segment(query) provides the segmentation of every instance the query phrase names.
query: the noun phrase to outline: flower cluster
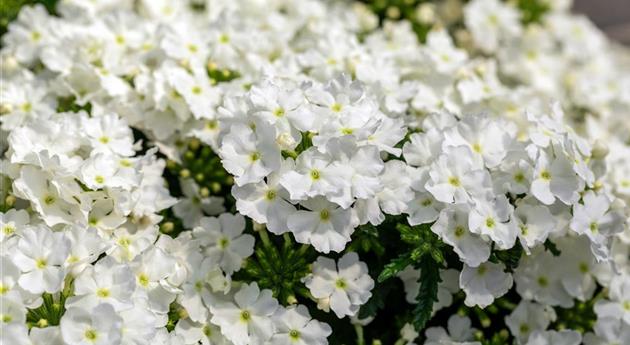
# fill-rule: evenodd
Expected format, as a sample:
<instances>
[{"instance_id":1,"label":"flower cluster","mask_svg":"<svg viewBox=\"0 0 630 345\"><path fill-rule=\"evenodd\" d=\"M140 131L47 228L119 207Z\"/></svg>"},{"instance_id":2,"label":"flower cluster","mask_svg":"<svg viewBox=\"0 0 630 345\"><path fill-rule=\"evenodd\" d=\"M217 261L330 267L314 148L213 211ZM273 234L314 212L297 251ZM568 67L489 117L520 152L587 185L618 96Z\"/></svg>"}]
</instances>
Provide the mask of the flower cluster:
<instances>
[{"instance_id":1,"label":"flower cluster","mask_svg":"<svg viewBox=\"0 0 630 345\"><path fill-rule=\"evenodd\" d=\"M626 49L614 47L587 19L568 12L571 1L519 1L475 0L407 1L376 16L381 4L307 0L233 1L194 0L60 1L53 16L41 6L24 7L2 38L0 101L0 342L8 344L167 344L385 344L630 344L630 122L624 117L630 107L630 66ZM415 19L395 21L411 3Z\"/></svg>"}]
</instances>

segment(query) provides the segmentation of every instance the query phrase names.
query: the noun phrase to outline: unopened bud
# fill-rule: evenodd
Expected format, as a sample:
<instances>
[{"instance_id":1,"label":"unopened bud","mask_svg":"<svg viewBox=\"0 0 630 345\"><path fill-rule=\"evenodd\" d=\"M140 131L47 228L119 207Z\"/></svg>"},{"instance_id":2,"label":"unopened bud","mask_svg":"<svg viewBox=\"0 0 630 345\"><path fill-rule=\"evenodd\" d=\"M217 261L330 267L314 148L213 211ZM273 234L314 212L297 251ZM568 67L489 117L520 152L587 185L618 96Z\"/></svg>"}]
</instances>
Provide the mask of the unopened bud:
<instances>
[{"instance_id":1,"label":"unopened bud","mask_svg":"<svg viewBox=\"0 0 630 345\"><path fill-rule=\"evenodd\" d=\"M180 177L184 178L188 178L190 175L190 171L187 169L182 169L179 174L180 176Z\"/></svg>"},{"instance_id":2,"label":"unopened bud","mask_svg":"<svg viewBox=\"0 0 630 345\"><path fill-rule=\"evenodd\" d=\"M16 202L16 198L12 195L8 195L5 199L5 203L8 207L12 207L15 203Z\"/></svg>"},{"instance_id":3,"label":"unopened bud","mask_svg":"<svg viewBox=\"0 0 630 345\"><path fill-rule=\"evenodd\" d=\"M202 198L205 198L209 196L210 194L210 192L208 188L206 187L202 187L199 193Z\"/></svg>"},{"instance_id":4,"label":"unopened bud","mask_svg":"<svg viewBox=\"0 0 630 345\"><path fill-rule=\"evenodd\" d=\"M169 233L173 231L174 229L174 225L173 223L169 221L170 222L166 222L161 225L161 231L164 233Z\"/></svg>"},{"instance_id":5,"label":"unopened bud","mask_svg":"<svg viewBox=\"0 0 630 345\"><path fill-rule=\"evenodd\" d=\"M0 105L0 115L4 115L12 112L13 111L13 107L12 104L8 103L3 103L1 104Z\"/></svg>"},{"instance_id":6,"label":"unopened bud","mask_svg":"<svg viewBox=\"0 0 630 345\"><path fill-rule=\"evenodd\" d=\"M210 185L211 191L212 189L213 194L218 194L221 190L221 184L217 182L212 182Z\"/></svg>"},{"instance_id":7,"label":"unopened bud","mask_svg":"<svg viewBox=\"0 0 630 345\"><path fill-rule=\"evenodd\" d=\"M416 9L415 15L418 22L425 24L430 24L434 23L436 18L435 11L435 5L430 3L424 3L419 5Z\"/></svg>"},{"instance_id":8,"label":"unopened bud","mask_svg":"<svg viewBox=\"0 0 630 345\"><path fill-rule=\"evenodd\" d=\"M298 302L295 296L293 295L289 295L287 298L287 304L293 305L297 303Z\"/></svg>"},{"instance_id":9,"label":"unopened bud","mask_svg":"<svg viewBox=\"0 0 630 345\"><path fill-rule=\"evenodd\" d=\"M189 142L189 148L193 150L197 150L200 146L200 141L198 139L194 138Z\"/></svg>"},{"instance_id":10,"label":"unopened bud","mask_svg":"<svg viewBox=\"0 0 630 345\"><path fill-rule=\"evenodd\" d=\"M591 154L593 159L601 159L605 158L608 154L609 153L609 149L605 142L602 142L604 141L597 139L599 140L596 140L593 146Z\"/></svg>"}]
</instances>

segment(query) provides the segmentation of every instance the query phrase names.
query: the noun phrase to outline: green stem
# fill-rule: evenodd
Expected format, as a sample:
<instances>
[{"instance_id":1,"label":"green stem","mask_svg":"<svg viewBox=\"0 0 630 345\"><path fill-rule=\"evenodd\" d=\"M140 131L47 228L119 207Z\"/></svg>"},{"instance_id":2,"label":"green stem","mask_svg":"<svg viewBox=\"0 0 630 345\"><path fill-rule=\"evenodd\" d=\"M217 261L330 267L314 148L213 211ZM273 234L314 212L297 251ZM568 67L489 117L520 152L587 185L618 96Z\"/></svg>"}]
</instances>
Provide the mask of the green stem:
<instances>
[{"instance_id":1,"label":"green stem","mask_svg":"<svg viewBox=\"0 0 630 345\"><path fill-rule=\"evenodd\" d=\"M264 246L266 247L270 247L271 246L271 242L268 235L267 230L264 228L259 231L259 234Z\"/></svg>"},{"instance_id":2,"label":"green stem","mask_svg":"<svg viewBox=\"0 0 630 345\"><path fill-rule=\"evenodd\" d=\"M363 331L363 327L359 324L355 324L354 326L357 336L357 345L365 345L365 343Z\"/></svg>"},{"instance_id":3,"label":"green stem","mask_svg":"<svg viewBox=\"0 0 630 345\"><path fill-rule=\"evenodd\" d=\"M310 246L307 244L302 244L298 251L298 254L301 256L303 256L309 248Z\"/></svg>"}]
</instances>

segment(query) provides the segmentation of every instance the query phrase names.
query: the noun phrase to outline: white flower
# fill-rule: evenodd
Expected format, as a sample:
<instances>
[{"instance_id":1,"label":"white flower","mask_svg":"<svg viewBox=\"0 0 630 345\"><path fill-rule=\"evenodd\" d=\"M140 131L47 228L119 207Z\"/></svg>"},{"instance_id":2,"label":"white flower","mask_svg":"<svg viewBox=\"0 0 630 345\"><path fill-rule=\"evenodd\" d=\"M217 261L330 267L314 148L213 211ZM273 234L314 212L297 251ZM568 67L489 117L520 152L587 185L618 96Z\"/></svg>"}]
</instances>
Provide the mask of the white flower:
<instances>
[{"instance_id":1,"label":"white flower","mask_svg":"<svg viewBox=\"0 0 630 345\"><path fill-rule=\"evenodd\" d=\"M531 248L544 242L548 236L556 227L556 221L547 207L540 205L534 205L523 202L516 207L513 215L518 227L518 238L525 251L529 253Z\"/></svg>"},{"instance_id":2,"label":"white flower","mask_svg":"<svg viewBox=\"0 0 630 345\"><path fill-rule=\"evenodd\" d=\"M549 252L541 250L540 247L530 255L521 259L514 273L514 278L516 282L516 290L524 299L536 301L553 306L571 307L574 303L571 297L562 286L562 276L557 271L559 268L554 261L554 257Z\"/></svg>"},{"instance_id":3,"label":"white flower","mask_svg":"<svg viewBox=\"0 0 630 345\"><path fill-rule=\"evenodd\" d=\"M441 211L438 220L431 226L431 230L439 236L446 243L452 246L455 251L463 262L472 267L477 267L482 263L487 261L490 255L490 245L483 240L479 235L472 233L469 229L469 217L470 211L466 205L461 207L448 207Z\"/></svg>"},{"instance_id":4,"label":"white flower","mask_svg":"<svg viewBox=\"0 0 630 345\"><path fill-rule=\"evenodd\" d=\"M484 200L476 199L475 204L469 215L469 227L471 232L490 237L497 245L501 249L509 249L514 245L517 235L516 223L512 220L513 208L504 195L500 195L491 200Z\"/></svg>"},{"instance_id":5,"label":"white flower","mask_svg":"<svg viewBox=\"0 0 630 345\"><path fill-rule=\"evenodd\" d=\"M447 150L431 165L429 173L430 177L425 186L426 190L429 192L439 201L447 203L463 203L470 202L471 196L482 194L485 190L490 189L490 176L478 159L473 156L473 152L467 146L458 146Z\"/></svg>"},{"instance_id":6,"label":"white flower","mask_svg":"<svg viewBox=\"0 0 630 345\"><path fill-rule=\"evenodd\" d=\"M129 264L134 273L136 280L136 288L133 299L142 298L148 300L148 308L152 311L161 314L165 314L168 312L170 303L175 299L175 292L178 290L171 287L167 280L171 274L173 274L176 263L175 259L158 247L153 247L137 257Z\"/></svg>"},{"instance_id":7,"label":"white flower","mask_svg":"<svg viewBox=\"0 0 630 345\"><path fill-rule=\"evenodd\" d=\"M21 169L19 178L14 181L13 186L16 195L30 201L33 207L40 215L44 221L49 226L53 226L61 223L65 224L82 223L86 222L86 212L79 196L77 199L71 198L79 193L80 187L73 181L61 180L53 180L50 175L32 166L26 166Z\"/></svg>"},{"instance_id":8,"label":"white flower","mask_svg":"<svg viewBox=\"0 0 630 345\"><path fill-rule=\"evenodd\" d=\"M553 204L556 198L568 205L574 204L579 200L579 196L578 192L582 189L584 184L574 172L571 164L566 157L561 157L551 158L546 152L541 151L534 169L534 176L531 187L531 192L538 200L547 205Z\"/></svg>"},{"instance_id":9,"label":"white flower","mask_svg":"<svg viewBox=\"0 0 630 345\"><path fill-rule=\"evenodd\" d=\"M244 284L241 288L234 296L234 302L224 302L218 301L209 306L213 316L211 322L219 326L222 334L236 345L257 344L262 344L272 336L275 328L271 317L278 307L278 301L273 298L270 290L259 290L258 286L255 282L251 284Z\"/></svg>"},{"instance_id":10,"label":"white flower","mask_svg":"<svg viewBox=\"0 0 630 345\"><path fill-rule=\"evenodd\" d=\"M620 319L625 323L627 328L630 324L630 275L626 274L621 274L613 277L610 284L609 297L607 300L601 300L596 303L594 309L599 318L611 317L612 318Z\"/></svg>"},{"instance_id":11,"label":"white flower","mask_svg":"<svg viewBox=\"0 0 630 345\"><path fill-rule=\"evenodd\" d=\"M275 143L275 136L273 129L263 123L257 123L255 131L245 125L237 124L232 126L229 133L224 138L219 153L222 159L222 163L227 171L234 175L236 184L240 186L261 181L267 175L280 167L280 152Z\"/></svg>"},{"instance_id":12,"label":"white flower","mask_svg":"<svg viewBox=\"0 0 630 345\"><path fill-rule=\"evenodd\" d=\"M338 318L342 318L347 315L352 316L358 312L360 306L365 303L372 296L370 291L374 286L374 282L368 274L367 265L359 260L358 256L354 251L346 254L335 264L334 260L320 256L313 265L312 272L305 280L305 284L309 289L312 295L325 305L329 305Z\"/></svg>"},{"instance_id":13,"label":"white flower","mask_svg":"<svg viewBox=\"0 0 630 345\"><path fill-rule=\"evenodd\" d=\"M573 217L570 224L570 228L577 233L583 235L587 236L596 247L607 246L607 238L612 236L617 233L623 231L624 220L621 214L613 210L610 210L611 201L607 195L602 193L598 195L591 191L587 191L583 197L583 204L577 203L573 206ZM598 254L599 250L593 250L593 253L601 260L606 259Z\"/></svg>"},{"instance_id":14,"label":"white flower","mask_svg":"<svg viewBox=\"0 0 630 345\"><path fill-rule=\"evenodd\" d=\"M12 261L18 266L23 273L18 281L19 285L24 289L32 293L40 293L44 292L53 293L60 291L62 287L65 274L64 264L68 255L70 246L70 242L63 233L56 232L54 233L45 226L41 226L36 228L32 227L25 229L19 241Z\"/></svg>"},{"instance_id":15,"label":"white flower","mask_svg":"<svg viewBox=\"0 0 630 345\"><path fill-rule=\"evenodd\" d=\"M543 331L548 327L551 322L556 320L556 314L554 309L550 307L524 300L523 299L512 312L512 313L505 318L505 322L511 333L520 343L524 343L529 337L532 332L537 331Z\"/></svg>"},{"instance_id":16,"label":"white flower","mask_svg":"<svg viewBox=\"0 0 630 345\"><path fill-rule=\"evenodd\" d=\"M226 273L230 274L240 269L242 264L243 259L248 257L253 253L255 240L253 236L248 234L243 234L245 227L245 219L241 214L234 215L225 213L217 217L205 217L200 220L199 226L193 229L193 236L200 240L201 244L205 249L205 254L216 262Z\"/></svg>"},{"instance_id":17,"label":"white flower","mask_svg":"<svg viewBox=\"0 0 630 345\"><path fill-rule=\"evenodd\" d=\"M526 345L577 345L581 344L582 338L581 334L576 331L570 330L564 330L558 331L548 330L546 331L536 331L531 334L528 340L525 344Z\"/></svg>"},{"instance_id":18,"label":"white flower","mask_svg":"<svg viewBox=\"0 0 630 345\"><path fill-rule=\"evenodd\" d=\"M273 316L273 320L276 327L276 332L269 341L269 344L288 345L292 344L309 345L324 345L328 343L326 338L332 333L332 329L327 324L311 318L307 308L303 305L299 305L286 308L280 307Z\"/></svg>"},{"instance_id":19,"label":"white flower","mask_svg":"<svg viewBox=\"0 0 630 345\"><path fill-rule=\"evenodd\" d=\"M68 345L87 345L91 344L104 345L116 345L121 343L121 335L122 319L109 304L101 304L91 310L86 310L82 308L68 308L61 319L60 326L63 339Z\"/></svg>"},{"instance_id":20,"label":"white flower","mask_svg":"<svg viewBox=\"0 0 630 345\"><path fill-rule=\"evenodd\" d=\"M350 241L350 236L354 230L351 212L349 209L344 209L328 201L322 197L317 197L302 202L301 204L310 210L300 210L289 216L287 223L289 230L294 234L296 241L300 243L311 244L318 252L329 253L330 251L341 252L345 247L346 243Z\"/></svg>"},{"instance_id":21,"label":"white flower","mask_svg":"<svg viewBox=\"0 0 630 345\"><path fill-rule=\"evenodd\" d=\"M505 4L496 0L475 0L467 4L464 8L464 17L467 28L471 31L476 44L484 51L488 53L496 51L502 38L514 36L520 33L521 29L519 12L509 4Z\"/></svg>"},{"instance_id":22,"label":"white flower","mask_svg":"<svg viewBox=\"0 0 630 345\"><path fill-rule=\"evenodd\" d=\"M300 154L296 161L294 171L288 171L283 174L280 179L280 183L289 193L292 200L304 200L308 197L312 197L320 195L340 196L345 188L349 183L348 179L351 175L341 165L336 163L329 155L323 154L313 147Z\"/></svg>"},{"instance_id":23,"label":"white flower","mask_svg":"<svg viewBox=\"0 0 630 345\"><path fill-rule=\"evenodd\" d=\"M176 216L181 219L186 228L192 228L198 225L199 221L205 214L213 216L225 211L223 204L223 198L203 194L209 191L206 189L204 193L195 182L191 179L180 179L180 184L183 193L186 198L182 198L173 206L173 210Z\"/></svg>"},{"instance_id":24,"label":"white flower","mask_svg":"<svg viewBox=\"0 0 630 345\"><path fill-rule=\"evenodd\" d=\"M447 326L448 334L445 329L441 327L430 327L425 332L427 339L424 345L432 345L455 344L465 343L470 345L481 344L478 342L469 342L473 339L473 335L476 329L471 327L471 320L467 317L460 316L455 314L450 317L447 322Z\"/></svg>"},{"instance_id":25,"label":"white flower","mask_svg":"<svg viewBox=\"0 0 630 345\"><path fill-rule=\"evenodd\" d=\"M494 299L503 296L512 287L513 281L511 274L504 272L504 265L487 262L481 264L475 268L465 265L460 276L460 286L466 294L465 304L468 306L477 306L484 308L492 303Z\"/></svg>"},{"instance_id":26,"label":"white flower","mask_svg":"<svg viewBox=\"0 0 630 345\"><path fill-rule=\"evenodd\" d=\"M29 222L29 214L24 210L9 209L6 213L0 211L0 242L2 242L16 234L20 235L24 228Z\"/></svg>"},{"instance_id":27,"label":"white flower","mask_svg":"<svg viewBox=\"0 0 630 345\"><path fill-rule=\"evenodd\" d=\"M236 199L236 207L240 213L251 218L258 223L265 224L271 233L280 234L288 231L287 222L288 217L295 212L295 207L288 202L289 196L288 192L279 183L279 179L283 172L293 169L293 160L285 160L280 170L267 176L266 181L238 186L235 185L232 189L232 194Z\"/></svg>"},{"instance_id":28,"label":"white flower","mask_svg":"<svg viewBox=\"0 0 630 345\"><path fill-rule=\"evenodd\" d=\"M97 117L87 118L83 118L82 127L92 146L96 152L109 153L114 153L123 156L134 156L133 143L133 137L132 132L125 120L121 119L115 114L105 114Z\"/></svg>"},{"instance_id":29,"label":"white flower","mask_svg":"<svg viewBox=\"0 0 630 345\"><path fill-rule=\"evenodd\" d=\"M119 264L110 256L98 261L94 266L89 266L80 274L74 279L74 296L70 297L67 302L67 307L79 307L86 310L91 310L101 303L108 303L118 312L129 308L133 305L131 299L136 287L136 282L133 272L127 264Z\"/></svg>"}]
</instances>

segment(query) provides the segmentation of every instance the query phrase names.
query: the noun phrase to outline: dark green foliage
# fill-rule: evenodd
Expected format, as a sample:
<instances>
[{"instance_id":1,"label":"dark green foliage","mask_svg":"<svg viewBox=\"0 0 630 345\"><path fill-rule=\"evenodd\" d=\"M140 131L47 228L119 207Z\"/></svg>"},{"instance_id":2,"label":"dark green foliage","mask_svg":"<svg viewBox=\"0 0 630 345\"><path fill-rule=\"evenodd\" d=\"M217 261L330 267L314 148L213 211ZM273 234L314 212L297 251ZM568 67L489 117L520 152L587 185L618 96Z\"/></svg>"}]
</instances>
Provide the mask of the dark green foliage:
<instances>
[{"instance_id":1,"label":"dark green foliage","mask_svg":"<svg viewBox=\"0 0 630 345\"><path fill-rule=\"evenodd\" d=\"M561 252L557 247L555 243L548 239L544 242L544 247L547 251L551 252L553 256L558 256L562 253Z\"/></svg>"},{"instance_id":2,"label":"dark green foliage","mask_svg":"<svg viewBox=\"0 0 630 345\"><path fill-rule=\"evenodd\" d=\"M539 23L541 22L544 16L549 10L549 5L545 1L539 0L518 0L517 5L521 11L522 15L521 20L524 24Z\"/></svg>"},{"instance_id":3,"label":"dark green foliage","mask_svg":"<svg viewBox=\"0 0 630 345\"><path fill-rule=\"evenodd\" d=\"M275 297L284 305L292 304L297 302L297 296L309 296L301 281L310 271L309 263L313 261L316 255L311 247L305 245L301 246L294 241L288 233L284 234L282 243L275 243L270 239L265 230L260 233L262 240L256 244L254 256L247 259L243 268L235 274L235 279L251 281L256 281L261 289L270 289Z\"/></svg>"},{"instance_id":4,"label":"dark green foliage","mask_svg":"<svg viewBox=\"0 0 630 345\"><path fill-rule=\"evenodd\" d=\"M429 255L425 255L422 259L419 266L421 273L419 280L420 285L420 289L416 299L418 303L413 311L413 325L418 330L423 330L426 324L431 318L434 303L437 299L438 285L441 281L439 270L440 266L438 262L435 261L433 257Z\"/></svg>"},{"instance_id":5,"label":"dark green foliage","mask_svg":"<svg viewBox=\"0 0 630 345\"><path fill-rule=\"evenodd\" d=\"M407 266L411 265L414 261L411 257L410 253L404 253L386 265L378 277L378 282L381 283L386 280L397 275L400 271L404 270Z\"/></svg>"},{"instance_id":6,"label":"dark green foliage","mask_svg":"<svg viewBox=\"0 0 630 345\"><path fill-rule=\"evenodd\" d=\"M58 326L62 317L65 312L65 303L66 299L73 295L73 283L70 277L65 280L63 289L59 294L55 296L49 293L44 293L42 296L43 301L42 305L34 309L28 309L26 318L27 324L29 328L38 327Z\"/></svg>"},{"instance_id":7,"label":"dark green foliage","mask_svg":"<svg viewBox=\"0 0 630 345\"><path fill-rule=\"evenodd\" d=\"M349 251L362 252L367 253L372 252L379 256L383 256L385 252L385 248L381 242L380 242L378 229L374 226L370 224L366 224L356 229L352 240L347 249Z\"/></svg>"},{"instance_id":8,"label":"dark green foliage","mask_svg":"<svg viewBox=\"0 0 630 345\"><path fill-rule=\"evenodd\" d=\"M0 35L4 35L6 33L9 23L17 17L20 10L22 6L26 5L35 4L43 4L50 13L54 13L55 6L58 0L2 0L0 3Z\"/></svg>"},{"instance_id":9,"label":"dark green foliage","mask_svg":"<svg viewBox=\"0 0 630 345\"><path fill-rule=\"evenodd\" d=\"M503 263L506 267L507 271L511 272L517 267L521 257L523 253L523 249L520 243L518 241L513 247L507 250L497 250L492 252L490 259L490 261L495 262L499 262Z\"/></svg>"}]
</instances>

